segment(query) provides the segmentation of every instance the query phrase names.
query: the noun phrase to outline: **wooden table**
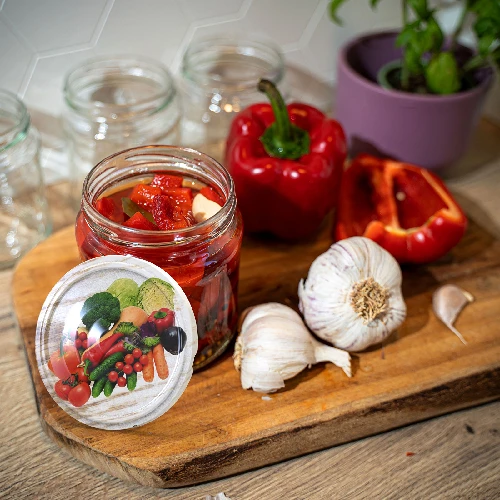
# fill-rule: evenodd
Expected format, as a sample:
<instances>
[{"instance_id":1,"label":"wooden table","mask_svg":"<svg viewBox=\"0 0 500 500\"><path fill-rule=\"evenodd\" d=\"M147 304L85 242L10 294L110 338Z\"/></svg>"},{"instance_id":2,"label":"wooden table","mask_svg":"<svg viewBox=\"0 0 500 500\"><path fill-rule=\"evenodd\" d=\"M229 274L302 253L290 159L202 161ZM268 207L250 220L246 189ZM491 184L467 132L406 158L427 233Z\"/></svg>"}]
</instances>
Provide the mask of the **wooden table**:
<instances>
[{"instance_id":1,"label":"wooden table","mask_svg":"<svg viewBox=\"0 0 500 500\"><path fill-rule=\"evenodd\" d=\"M386 498L500 498L500 401L431 420L233 477L197 486L173 490L156 490L121 481L83 464L62 451L46 437L40 426L21 340L13 317L10 296L11 271L4 271L0 276L0 337L3 341L0 351L0 498L152 498L199 499L222 491L233 500L274 499ZM482 122L469 153L455 170L449 184L468 213L500 237L500 130L487 122ZM48 189L57 229L75 218L65 202L66 185L58 185Z\"/></svg>"}]
</instances>

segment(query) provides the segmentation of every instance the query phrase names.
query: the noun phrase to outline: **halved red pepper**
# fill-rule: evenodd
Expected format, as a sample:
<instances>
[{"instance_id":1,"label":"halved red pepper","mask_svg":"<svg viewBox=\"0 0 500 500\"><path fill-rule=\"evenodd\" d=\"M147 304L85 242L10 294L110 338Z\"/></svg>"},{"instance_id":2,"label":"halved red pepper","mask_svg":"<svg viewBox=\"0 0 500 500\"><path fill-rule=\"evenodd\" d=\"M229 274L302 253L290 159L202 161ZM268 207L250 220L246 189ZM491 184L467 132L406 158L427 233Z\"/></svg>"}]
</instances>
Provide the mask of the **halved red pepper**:
<instances>
[{"instance_id":1,"label":"halved red pepper","mask_svg":"<svg viewBox=\"0 0 500 500\"><path fill-rule=\"evenodd\" d=\"M346 142L344 133L339 123L326 117L321 111L302 103L293 103L286 106L282 97L272 83L262 79L258 89L266 93L271 102L252 105L239 113L233 121L227 142L226 155L226 166L234 178L238 205L242 214L246 232L269 232L283 239L298 240L314 233L328 212L335 207L346 153Z\"/></svg>"},{"instance_id":2,"label":"halved red pepper","mask_svg":"<svg viewBox=\"0 0 500 500\"><path fill-rule=\"evenodd\" d=\"M412 165L363 154L354 159L343 175L334 236L338 240L354 236L364 236L370 238L388 251L401 263L427 263L442 257L458 243L465 233L467 220L462 210L441 180L428 170Z\"/></svg>"},{"instance_id":3,"label":"halved red pepper","mask_svg":"<svg viewBox=\"0 0 500 500\"><path fill-rule=\"evenodd\" d=\"M61 345L61 347L51 355L48 364L49 369L61 380L65 380L72 374L76 373L77 368L80 363L80 356L78 351L74 345Z\"/></svg>"}]
</instances>

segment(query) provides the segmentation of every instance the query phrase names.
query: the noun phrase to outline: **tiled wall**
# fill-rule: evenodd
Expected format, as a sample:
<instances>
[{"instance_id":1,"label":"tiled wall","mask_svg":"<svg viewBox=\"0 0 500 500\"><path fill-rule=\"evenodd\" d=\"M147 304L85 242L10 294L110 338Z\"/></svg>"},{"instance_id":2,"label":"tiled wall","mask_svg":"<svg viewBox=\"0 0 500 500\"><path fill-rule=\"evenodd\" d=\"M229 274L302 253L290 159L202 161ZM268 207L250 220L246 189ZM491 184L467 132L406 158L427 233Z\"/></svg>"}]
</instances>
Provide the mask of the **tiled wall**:
<instances>
[{"instance_id":1,"label":"tiled wall","mask_svg":"<svg viewBox=\"0 0 500 500\"><path fill-rule=\"evenodd\" d=\"M335 81L336 54L341 44L358 32L400 26L400 0L383 0L375 13L371 11L368 0L351 0L342 7L343 27L334 26L327 16L328 0L0 0L0 86L20 94L35 115L59 116L63 104L61 91L64 75L83 60L98 55L114 53L129 53L149 56L163 61L174 73L178 72L183 52L192 39L217 34L271 38L281 46L285 54L287 63L313 74L321 84L313 89L318 99L329 100L332 93L329 86ZM440 2L452 4L443 21L451 26L458 10L450 0ZM500 99L495 97L489 102L498 106Z\"/></svg>"},{"instance_id":2,"label":"tiled wall","mask_svg":"<svg viewBox=\"0 0 500 500\"><path fill-rule=\"evenodd\" d=\"M347 3L342 12L345 27L340 28L333 25L327 15L327 0L4 0L0 1L0 85L21 95L29 107L53 115L58 115L63 105L61 91L64 76L68 70L86 59L97 55L113 53L130 53L149 56L160 60L177 73L183 53L191 39L216 34L242 34L271 38L283 48L288 63L306 68L322 81L330 82L334 80L335 55L338 47L356 32L385 27L397 27L400 21L399 0L384 0L375 14L371 12L368 0L355 0Z\"/></svg>"}]
</instances>

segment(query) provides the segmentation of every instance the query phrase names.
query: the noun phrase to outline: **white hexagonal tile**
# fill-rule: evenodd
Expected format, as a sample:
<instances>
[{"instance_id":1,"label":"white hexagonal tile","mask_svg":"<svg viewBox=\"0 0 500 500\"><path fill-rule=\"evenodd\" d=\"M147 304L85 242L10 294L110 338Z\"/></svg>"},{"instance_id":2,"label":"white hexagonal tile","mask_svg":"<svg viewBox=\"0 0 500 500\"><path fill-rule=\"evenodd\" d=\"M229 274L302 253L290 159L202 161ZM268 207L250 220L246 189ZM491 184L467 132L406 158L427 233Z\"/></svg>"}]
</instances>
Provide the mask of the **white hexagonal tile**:
<instances>
[{"instance_id":1,"label":"white hexagonal tile","mask_svg":"<svg viewBox=\"0 0 500 500\"><path fill-rule=\"evenodd\" d=\"M294 43L299 41L311 18L315 10L319 3L319 0L253 0L251 5L244 19L244 23L248 34L265 35L271 37L277 44L284 45Z\"/></svg>"},{"instance_id":2,"label":"white hexagonal tile","mask_svg":"<svg viewBox=\"0 0 500 500\"><path fill-rule=\"evenodd\" d=\"M95 28L102 13L105 8L106 2L98 0L69 2L65 0L45 0L41 1L25 0L6 0L2 13L7 17L17 30L27 41L33 50L39 54L45 52L84 44L90 42Z\"/></svg>"},{"instance_id":3,"label":"white hexagonal tile","mask_svg":"<svg viewBox=\"0 0 500 500\"><path fill-rule=\"evenodd\" d=\"M71 53L42 58L38 60L34 71L24 97L25 102L28 106L44 112L50 115L57 115L61 113L64 107L63 88L64 80L67 73L89 58L95 57L95 53L92 49L88 49Z\"/></svg>"},{"instance_id":4,"label":"white hexagonal tile","mask_svg":"<svg viewBox=\"0 0 500 500\"><path fill-rule=\"evenodd\" d=\"M0 50L0 66L2 69L0 72L0 88L6 89L15 93L19 92L26 73L29 69L32 56L30 52L17 38L8 25L0 19L0 46L9 50Z\"/></svg>"},{"instance_id":5,"label":"white hexagonal tile","mask_svg":"<svg viewBox=\"0 0 500 500\"><path fill-rule=\"evenodd\" d=\"M213 18L229 16L237 14L242 6L244 0L179 0L181 6L190 19L194 21L207 21L207 23Z\"/></svg>"},{"instance_id":6,"label":"white hexagonal tile","mask_svg":"<svg viewBox=\"0 0 500 500\"><path fill-rule=\"evenodd\" d=\"M96 46L96 52L101 53L127 53L147 56L151 58L162 59L167 65L172 61L187 30L189 23L177 3L173 0L148 0L140 3L135 0L121 0L115 2Z\"/></svg>"}]
</instances>

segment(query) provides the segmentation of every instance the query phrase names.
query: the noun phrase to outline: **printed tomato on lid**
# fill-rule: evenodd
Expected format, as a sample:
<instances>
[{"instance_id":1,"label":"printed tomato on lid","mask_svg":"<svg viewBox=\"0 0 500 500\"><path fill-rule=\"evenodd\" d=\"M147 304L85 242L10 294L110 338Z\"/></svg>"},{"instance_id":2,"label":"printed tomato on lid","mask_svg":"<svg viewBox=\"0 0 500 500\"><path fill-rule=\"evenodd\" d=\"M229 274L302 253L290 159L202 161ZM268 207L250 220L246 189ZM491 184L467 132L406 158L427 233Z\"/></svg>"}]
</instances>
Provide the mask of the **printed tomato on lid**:
<instances>
[{"instance_id":1,"label":"printed tomato on lid","mask_svg":"<svg viewBox=\"0 0 500 500\"><path fill-rule=\"evenodd\" d=\"M61 408L78 421L93 427L109 430L119 430L143 425L159 417L171 408L183 393L192 375L194 358L197 350L197 326L190 303L177 282L167 273L155 265L135 257L123 256L106 256L90 260L72 269L55 285L45 301L38 319L35 348L38 366L42 379L49 393Z\"/></svg>"}]
</instances>

